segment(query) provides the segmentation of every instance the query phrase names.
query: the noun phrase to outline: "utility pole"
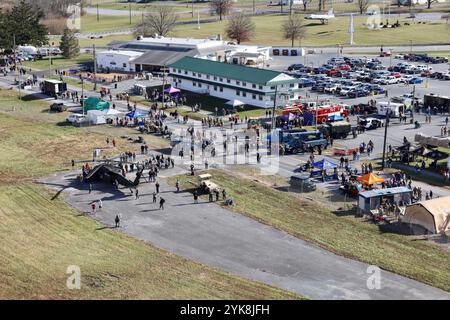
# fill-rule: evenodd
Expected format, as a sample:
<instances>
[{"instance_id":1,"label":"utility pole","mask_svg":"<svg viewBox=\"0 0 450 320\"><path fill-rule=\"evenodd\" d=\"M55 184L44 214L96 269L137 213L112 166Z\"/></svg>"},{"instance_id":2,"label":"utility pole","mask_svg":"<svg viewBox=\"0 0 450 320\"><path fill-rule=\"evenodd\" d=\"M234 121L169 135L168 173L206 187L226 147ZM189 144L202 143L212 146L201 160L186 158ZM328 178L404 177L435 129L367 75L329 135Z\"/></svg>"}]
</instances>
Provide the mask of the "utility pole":
<instances>
[{"instance_id":1,"label":"utility pole","mask_svg":"<svg viewBox=\"0 0 450 320\"><path fill-rule=\"evenodd\" d=\"M132 24L131 13L131 1L129 4L129 24L131 25Z\"/></svg>"},{"instance_id":2,"label":"utility pole","mask_svg":"<svg viewBox=\"0 0 450 320\"><path fill-rule=\"evenodd\" d=\"M256 7L255 0L253 0L253 14L257 13L256 12Z\"/></svg>"},{"instance_id":3,"label":"utility pole","mask_svg":"<svg viewBox=\"0 0 450 320\"><path fill-rule=\"evenodd\" d=\"M49 43L49 53L48 51L49 59L49 78L51 78L52 72L51 73L52 59L52 50L51 43Z\"/></svg>"},{"instance_id":4,"label":"utility pole","mask_svg":"<svg viewBox=\"0 0 450 320\"><path fill-rule=\"evenodd\" d=\"M97 22L99 22L99 4L96 5L97 11Z\"/></svg>"},{"instance_id":5,"label":"utility pole","mask_svg":"<svg viewBox=\"0 0 450 320\"><path fill-rule=\"evenodd\" d=\"M82 111L83 115L85 115L84 100L84 80L82 76L83 75L80 75L81 83L81 90L82 88L81 95L81 100L80 100L82 107Z\"/></svg>"},{"instance_id":6,"label":"utility pole","mask_svg":"<svg viewBox=\"0 0 450 320\"><path fill-rule=\"evenodd\" d=\"M19 71L18 73L19 95L19 100L21 100L21 82L20 71L17 66L17 56L16 39L15 34L13 34L13 40L14 58L14 63L16 71L16 72Z\"/></svg>"},{"instance_id":7,"label":"utility pole","mask_svg":"<svg viewBox=\"0 0 450 320\"><path fill-rule=\"evenodd\" d=\"M164 108L164 97L165 99L164 94L165 85L166 75L166 65L164 65L163 69L163 73L162 90L162 108Z\"/></svg>"},{"instance_id":8,"label":"utility pole","mask_svg":"<svg viewBox=\"0 0 450 320\"><path fill-rule=\"evenodd\" d=\"M97 71L96 54L95 44L93 44L93 51L94 67L94 91L98 90L97 89L97 82L96 75Z\"/></svg>"},{"instance_id":9,"label":"utility pole","mask_svg":"<svg viewBox=\"0 0 450 320\"><path fill-rule=\"evenodd\" d=\"M273 130L275 127L275 113L277 100L278 86L277 84L275 87L275 91L273 107L272 113L271 124L271 129Z\"/></svg>"},{"instance_id":10,"label":"utility pole","mask_svg":"<svg viewBox=\"0 0 450 320\"><path fill-rule=\"evenodd\" d=\"M391 110L390 107L390 101L388 104L389 107L387 111L386 112L385 128L383 146L382 161L381 170L384 170L385 166L385 159L386 145L388 126L390 121L389 119Z\"/></svg>"},{"instance_id":11,"label":"utility pole","mask_svg":"<svg viewBox=\"0 0 450 320\"><path fill-rule=\"evenodd\" d=\"M316 108L315 112L316 110L315 115L315 130L317 130L318 124L318 117L319 101L319 96L317 96L316 100L316 104L315 108Z\"/></svg>"}]
</instances>

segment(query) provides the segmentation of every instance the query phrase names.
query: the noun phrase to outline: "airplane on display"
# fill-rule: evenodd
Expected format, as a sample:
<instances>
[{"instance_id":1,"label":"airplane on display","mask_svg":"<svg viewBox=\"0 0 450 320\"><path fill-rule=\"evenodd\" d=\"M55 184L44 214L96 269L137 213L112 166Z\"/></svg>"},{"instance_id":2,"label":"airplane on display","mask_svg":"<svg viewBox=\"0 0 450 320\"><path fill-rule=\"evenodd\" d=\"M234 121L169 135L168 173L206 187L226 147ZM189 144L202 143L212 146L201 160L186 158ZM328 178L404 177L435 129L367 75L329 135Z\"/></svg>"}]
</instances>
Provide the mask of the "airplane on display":
<instances>
[{"instance_id":1,"label":"airplane on display","mask_svg":"<svg viewBox=\"0 0 450 320\"><path fill-rule=\"evenodd\" d=\"M335 18L335 16L333 12L333 9L330 9L327 14L312 14L305 16L305 19L312 20L320 20L322 24L324 24L330 20Z\"/></svg>"}]
</instances>

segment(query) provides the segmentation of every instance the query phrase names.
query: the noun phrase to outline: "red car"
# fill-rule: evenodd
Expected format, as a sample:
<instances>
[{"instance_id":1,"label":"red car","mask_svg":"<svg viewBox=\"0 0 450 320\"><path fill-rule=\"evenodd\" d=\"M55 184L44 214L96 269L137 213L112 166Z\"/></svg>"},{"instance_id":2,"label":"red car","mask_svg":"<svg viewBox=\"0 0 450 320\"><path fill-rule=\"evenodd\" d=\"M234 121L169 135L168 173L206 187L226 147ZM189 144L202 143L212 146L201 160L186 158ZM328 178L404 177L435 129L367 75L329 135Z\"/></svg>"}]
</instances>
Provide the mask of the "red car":
<instances>
[{"instance_id":1,"label":"red car","mask_svg":"<svg viewBox=\"0 0 450 320\"><path fill-rule=\"evenodd\" d=\"M345 71L351 71L351 67L350 66L346 64L343 64L339 66L338 69L338 70Z\"/></svg>"},{"instance_id":2,"label":"red car","mask_svg":"<svg viewBox=\"0 0 450 320\"><path fill-rule=\"evenodd\" d=\"M396 78L401 78L402 76L402 74L398 72L393 72L392 71L391 76L394 76Z\"/></svg>"},{"instance_id":3,"label":"red car","mask_svg":"<svg viewBox=\"0 0 450 320\"><path fill-rule=\"evenodd\" d=\"M339 70L335 69L331 69L327 71L326 70L326 75L331 77L337 75L339 72Z\"/></svg>"}]
</instances>

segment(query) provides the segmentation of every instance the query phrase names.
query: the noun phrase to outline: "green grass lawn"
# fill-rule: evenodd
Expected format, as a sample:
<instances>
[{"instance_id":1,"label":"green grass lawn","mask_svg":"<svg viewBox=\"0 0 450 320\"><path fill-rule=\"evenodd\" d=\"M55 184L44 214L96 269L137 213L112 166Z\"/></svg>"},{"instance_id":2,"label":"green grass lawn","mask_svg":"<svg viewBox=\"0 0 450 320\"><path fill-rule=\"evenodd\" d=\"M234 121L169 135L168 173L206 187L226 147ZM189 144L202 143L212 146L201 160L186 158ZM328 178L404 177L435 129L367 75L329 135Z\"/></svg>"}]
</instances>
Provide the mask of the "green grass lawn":
<instances>
[{"instance_id":1,"label":"green grass lawn","mask_svg":"<svg viewBox=\"0 0 450 320\"><path fill-rule=\"evenodd\" d=\"M445 23L440 21L423 25L416 24L393 29L370 30L363 26L366 21L366 17L356 17L354 20L355 29L354 40L357 45L373 45L410 44L411 39L414 44L439 43L444 43L448 42L449 30ZM349 18L345 17L338 17L325 25L315 22L304 21L306 34L301 43L297 42L296 45L309 45L307 46L347 44L349 40L348 30ZM290 45L290 40L284 40L282 36L281 25L287 19L285 15L276 14L254 17L252 19L256 25L255 37L247 43L273 45ZM177 26L174 32L175 36L184 37L204 38L214 34L220 34L224 35L224 29L226 26L226 21L210 23L201 25L199 31L195 25L189 25ZM429 37L432 33L433 37Z\"/></svg>"},{"instance_id":2,"label":"green grass lawn","mask_svg":"<svg viewBox=\"0 0 450 320\"><path fill-rule=\"evenodd\" d=\"M259 283L233 276L164 251L112 229L106 228L89 217L82 215L42 186L34 183L36 178L70 168L70 159L88 159L94 147L102 148L105 155L117 154L126 150L137 151L136 146L126 140L117 138L118 147L107 149L104 136L110 136L107 126L91 129L63 126L56 124L63 120L67 113L48 113L48 103L28 97L25 101L17 101L17 92L1 89L0 94L0 225L0 281L1 285L0 299L300 299L300 296ZM66 271L69 265L78 265L81 270L81 290L67 290L66 283L68 275ZM116 137L121 133L115 129Z\"/></svg>"},{"instance_id":3,"label":"green grass lawn","mask_svg":"<svg viewBox=\"0 0 450 320\"><path fill-rule=\"evenodd\" d=\"M97 32L118 30L130 28L135 27L136 24L140 23L142 19L141 16L133 15L132 14L131 25L129 20L129 16L118 16L120 15L113 16L103 15L99 15L99 21L97 21L97 15L93 14L88 14L81 17L81 32Z\"/></svg>"},{"instance_id":4,"label":"green grass lawn","mask_svg":"<svg viewBox=\"0 0 450 320\"><path fill-rule=\"evenodd\" d=\"M297 295L262 284L229 275L146 244L113 229L101 229L102 225L87 217L83 216L59 199L51 200L53 195L42 187L27 183L13 186L0 185L0 220L0 240L3 244L0 248L0 281L2 285L0 299L300 299ZM68 290L66 284L68 275L65 270L72 265L79 266L81 271L81 290Z\"/></svg>"},{"instance_id":5,"label":"green grass lawn","mask_svg":"<svg viewBox=\"0 0 450 320\"><path fill-rule=\"evenodd\" d=\"M234 203L233 210L322 247L337 254L364 262L425 283L450 291L450 254L445 249L424 241L417 241L410 237L388 232L383 232L375 225L350 216L339 216L325 206L313 201L303 200L290 193L272 188L253 179L240 178L218 170L212 170L213 181L226 190L228 195L232 196ZM184 188L190 189L193 185L188 181L196 181L194 176L179 176L171 179L172 185L178 177Z\"/></svg>"},{"instance_id":6,"label":"green grass lawn","mask_svg":"<svg viewBox=\"0 0 450 320\"><path fill-rule=\"evenodd\" d=\"M52 62L51 66L52 70L62 68L64 68L84 63L93 62L93 54L81 54L76 57L71 59L67 59L61 56L56 56L51 58ZM36 70L48 70L50 67L50 62L48 57L39 60L33 61L26 61L21 63L27 67L32 68Z\"/></svg>"}]
</instances>

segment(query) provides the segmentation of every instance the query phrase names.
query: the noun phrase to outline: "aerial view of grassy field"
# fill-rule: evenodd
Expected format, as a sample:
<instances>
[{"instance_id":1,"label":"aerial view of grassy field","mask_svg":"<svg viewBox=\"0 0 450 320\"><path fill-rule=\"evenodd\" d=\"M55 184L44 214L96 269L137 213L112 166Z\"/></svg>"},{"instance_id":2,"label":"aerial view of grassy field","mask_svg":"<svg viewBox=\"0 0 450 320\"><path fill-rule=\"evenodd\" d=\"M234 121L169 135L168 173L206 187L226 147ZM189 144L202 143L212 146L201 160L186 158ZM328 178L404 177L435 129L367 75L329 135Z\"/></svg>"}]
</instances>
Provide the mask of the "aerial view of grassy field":
<instances>
[{"instance_id":1,"label":"aerial view of grassy field","mask_svg":"<svg viewBox=\"0 0 450 320\"><path fill-rule=\"evenodd\" d=\"M297 197L291 193L278 190L272 187L273 183L277 183L277 187L288 185L285 180L271 176L252 176L248 174L252 171L246 168L244 177L236 177L235 172L211 171L215 182L227 191L234 200L234 210L240 213L298 237L314 243L333 252L374 265L378 265L385 269L446 290L450 290L450 257L446 249L437 247L432 244L416 241L391 233L380 230L377 226L368 224L355 218L350 214L346 218L345 207L341 212L332 210L313 201ZM179 176L171 179L173 185L178 178L186 189L191 189L195 178L190 176ZM322 194L318 197L326 197Z\"/></svg>"},{"instance_id":2,"label":"aerial view of grassy field","mask_svg":"<svg viewBox=\"0 0 450 320\"><path fill-rule=\"evenodd\" d=\"M70 168L69 158L91 157L91 145L102 146L106 143L103 134L56 124L64 121L64 114L48 114L48 102L31 100L18 102L16 92L9 90L0 90L0 195L1 242L0 281L2 285L0 299L18 298L23 299L162 299L166 298L195 299L226 298L259 299L297 299L302 297L291 293L230 275L193 262L161 250L102 225L65 204L62 199L53 197L49 191L35 182L39 177ZM79 265L83 271L82 290L69 291L66 286L67 275L66 270L69 265ZM133 147L118 139L117 150L104 150L105 154L115 155L120 149Z\"/></svg>"}]
</instances>

